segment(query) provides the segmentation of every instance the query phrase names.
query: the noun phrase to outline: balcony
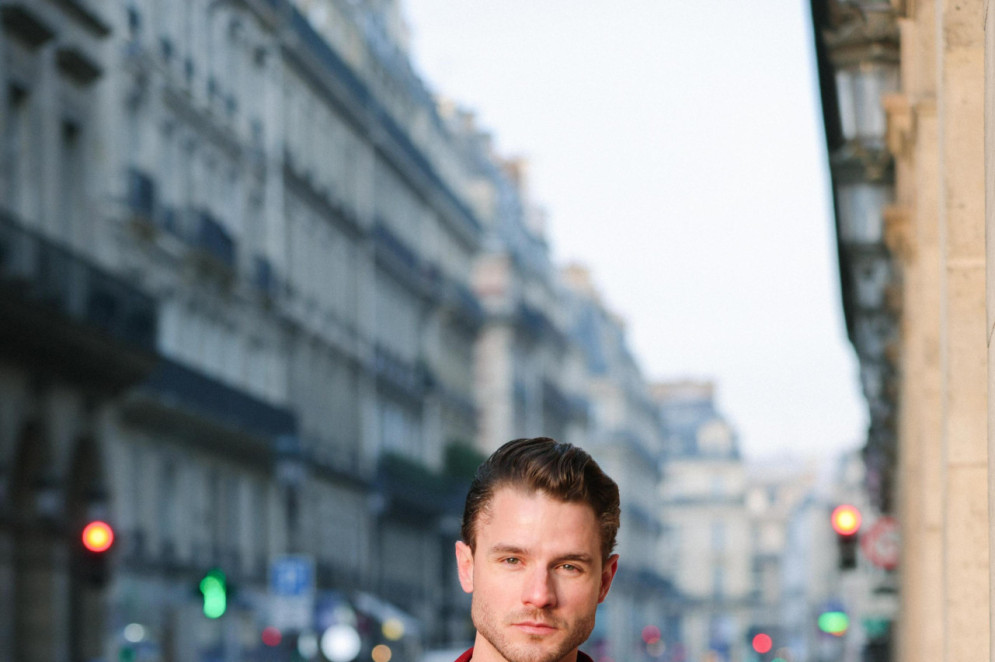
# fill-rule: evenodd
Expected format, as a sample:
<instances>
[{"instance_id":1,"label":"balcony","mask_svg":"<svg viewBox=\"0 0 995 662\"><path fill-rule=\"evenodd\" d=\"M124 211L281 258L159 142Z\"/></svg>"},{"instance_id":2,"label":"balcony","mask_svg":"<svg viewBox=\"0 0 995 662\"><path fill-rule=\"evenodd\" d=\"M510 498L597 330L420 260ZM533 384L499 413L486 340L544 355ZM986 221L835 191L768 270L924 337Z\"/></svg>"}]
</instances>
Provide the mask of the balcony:
<instances>
[{"instance_id":1,"label":"balcony","mask_svg":"<svg viewBox=\"0 0 995 662\"><path fill-rule=\"evenodd\" d=\"M18 38L31 48L37 48L51 39L55 36L55 29L38 13L29 5L33 3L23 2L10 2L0 7L0 21L8 34Z\"/></svg>"},{"instance_id":2,"label":"balcony","mask_svg":"<svg viewBox=\"0 0 995 662\"><path fill-rule=\"evenodd\" d=\"M122 279L101 269L84 257L23 226L12 216L0 211L0 315L5 321L0 327L0 346L12 357L39 371L49 371L90 383L96 382L117 389L144 377L153 365L157 322L155 301Z\"/></svg>"},{"instance_id":3,"label":"balcony","mask_svg":"<svg viewBox=\"0 0 995 662\"><path fill-rule=\"evenodd\" d=\"M461 322L466 328L472 331L480 328L484 322L485 316L483 308L475 294L465 285L454 280L446 279L443 286L443 299L454 320Z\"/></svg>"},{"instance_id":4,"label":"balcony","mask_svg":"<svg viewBox=\"0 0 995 662\"><path fill-rule=\"evenodd\" d=\"M376 258L378 263L384 267L402 283L420 293L427 289L428 284L417 253L387 227L385 223L378 220L374 226L371 234Z\"/></svg>"},{"instance_id":5,"label":"balcony","mask_svg":"<svg viewBox=\"0 0 995 662\"><path fill-rule=\"evenodd\" d=\"M267 403L235 387L223 383L206 374L163 357L151 374L128 399L124 409L128 420L155 427L164 427L198 447L208 447L228 453L235 452L246 458L253 458L267 466L273 466L275 440L282 435L297 435L297 419L291 410Z\"/></svg>"},{"instance_id":6,"label":"balcony","mask_svg":"<svg viewBox=\"0 0 995 662\"><path fill-rule=\"evenodd\" d=\"M236 265L236 248L235 241L221 223L209 212L201 210L194 213L194 220L193 231L190 242L192 246L198 249L206 256L230 270L234 270Z\"/></svg>"},{"instance_id":7,"label":"balcony","mask_svg":"<svg viewBox=\"0 0 995 662\"><path fill-rule=\"evenodd\" d=\"M155 180L148 172L136 167L130 167L126 173L126 206L131 220L144 235L153 236L160 230L167 232L177 237L182 237L182 214L173 207L162 204L158 197L158 188Z\"/></svg>"},{"instance_id":8,"label":"balcony","mask_svg":"<svg viewBox=\"0 0 995 662\"><path fill-rule=\"evenodd\" d=\"M127 188L126 197L128 208L136 218L151 223L155 216L156 188L155 183L151 176L143 170L132 167L127 170Z\"/></svg>"},{"instance_id":9,"label":"balcony","mask_svg":"<svg viewBox=\"0 0 995 662\"><path fill-rule=\"evenodd\" d=\"M87 53L75 47L61 47L56 52L56 62L60 71L82 85L89 85L102 76L103 70L97 62Z\"/></svg>"},{"instance_id":10,"label":"balcony","mask_svg":"<svg viewBox=\"0 0 995 662\"><path fill-rule=\"evenodd\" d=\"M378 344L374 349L374 363L375 373L379 384L389 388L396 393L420 402L426 391L434 386L435 379L427 366L420 362L413 363L405 360L393 353L390 349Z\"/></svg>"},{"instance_id":11,"label":"balcony","mask_svg":"<svg viewBox=\"0 0 995 662\"><path fill-rule=\"evenodd\" d=\"M543 311L521 301L518 307L516 319L519 328L527 335L535 340L547 338L555 342L560 342L564 339L561 333Z\"/></svg>"},{"instance_id":12,"label":"balcony","mask_svg":"<svg viewBox=\"0 0 995 662\"><path fill-rule=\"evenodd\" d=\"M270 300L276 297L278 290L278 282L275 270L272 265L269 259L261 255L255 255L253 262L252 283L254 287L265 299Z\"/></svg>"},{"instance_id":13,"label":"balcony","mask_svg":"<svg viewBox=\"0 0 995 662\"><path fill-rule=\"evenodd\" d=\"M201 372L171 360L163 358L140 387L136 401L143 400L145 409L169 410L187 417L198 424L224 429L228 434L257 437L267 440L275 439L281 435L295 435L297 431L297 420L290 410L272 405L236 388L223 383Z\"/></svg>"},{"instance_id":14,"label":"balcony","mask_svg":"<svg viewBox=\"0 0 995 662\"><path fill-rule=\"evenodd\" d=\"M456 480L437 474L419 462L396 454L386 454L381 457L378 469L376 483L378 491L386 498L386 514L401 517L413 517L420 518L450 515L459 517L463 507L466 485Z\"/></svg>"}]
</instances>

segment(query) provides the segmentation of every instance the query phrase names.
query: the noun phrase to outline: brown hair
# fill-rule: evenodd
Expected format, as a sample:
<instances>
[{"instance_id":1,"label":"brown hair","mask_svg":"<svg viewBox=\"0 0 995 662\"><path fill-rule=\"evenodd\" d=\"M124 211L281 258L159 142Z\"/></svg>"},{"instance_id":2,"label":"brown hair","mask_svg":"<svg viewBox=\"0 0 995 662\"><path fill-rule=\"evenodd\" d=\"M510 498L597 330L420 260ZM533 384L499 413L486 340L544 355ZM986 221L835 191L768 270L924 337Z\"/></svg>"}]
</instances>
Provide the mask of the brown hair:
<instances>
[{"instance_id":1,"label":"brown hair","mask_svg":"<svg viewBox=\"0 0 995 662\"><path fill-rule=\"evenodd\" d=\"M481 514L487 511L494 493L498 487L511 486L531 492L541 492L564 502L582 502L591 506L600 524L602 560L606 560L614 549L620 520L619 487L599 466L587 452L569 443L559 442L547 437L516 439L505 443L478 467L465 502L461 534L463 541L474 551L476 524Z\"/></svg>"}]
</instances>

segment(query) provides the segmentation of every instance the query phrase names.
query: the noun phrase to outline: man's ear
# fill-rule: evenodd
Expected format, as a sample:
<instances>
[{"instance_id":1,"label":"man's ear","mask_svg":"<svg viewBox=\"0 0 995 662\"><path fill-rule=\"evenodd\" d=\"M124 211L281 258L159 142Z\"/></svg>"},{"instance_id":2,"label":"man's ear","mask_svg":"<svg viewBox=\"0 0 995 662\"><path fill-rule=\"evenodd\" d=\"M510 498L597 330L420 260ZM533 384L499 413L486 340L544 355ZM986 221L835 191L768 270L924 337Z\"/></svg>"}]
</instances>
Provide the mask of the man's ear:
<instances>
[{"instance_id":1,"label":"man's ear","mask_svg":"<svg viewBox=\"0 0 995 662\"><path fill-rule=\"evenodd\" d=\"M469 546L462 541L455 542L455 552L457 563L460 584L465 593L473 593L473 552Z\"/></svg>"},{"instance_id":2,"label":"man's ear","mask_svg":"<svg viewBox=\"0 0 995 662\"><path fill-rule=\"evenodd\" d=\"M599 604L604 601L608 593L617 570L617 566L619 554L612 554L604 565L602 571L598 602Z\"/></svg>"}]
</instances>

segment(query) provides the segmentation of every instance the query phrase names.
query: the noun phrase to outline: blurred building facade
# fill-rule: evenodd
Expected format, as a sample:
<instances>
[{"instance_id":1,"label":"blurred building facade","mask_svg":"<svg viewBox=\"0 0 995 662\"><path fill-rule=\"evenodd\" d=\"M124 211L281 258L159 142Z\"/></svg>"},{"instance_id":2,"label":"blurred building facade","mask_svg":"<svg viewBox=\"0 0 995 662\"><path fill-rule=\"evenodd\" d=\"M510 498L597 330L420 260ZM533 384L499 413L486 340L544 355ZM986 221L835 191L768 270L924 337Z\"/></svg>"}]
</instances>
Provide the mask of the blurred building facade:
<instances>
[{"instance_id":1,"label":"blurred building facade","mask_svg":"<svg viewBox=\"0 0 995 662\"><path fill-rule=\"evenodd\" d=\"M653 384L653 396L659 410L664 438L661 491L664 529L657 558L661 574L675 586L667 601L668 648L662 659L722 661L769 659L824 661L860 659L844 656L846 640L819 630L820 614L840 609L846 598L857 596L869 602L867 573L852 573L848 591L841 590L835 536L829 524L832 506L845 496L866 494L861 485L838 478L827 484L816 470L816 462L790 457L757 459L749 463L741 456L736 432L717 406L713 382L685 380ZM757 653L752 644L758 635L770 637L770 651Z\"/></svg>"},{"instance_id":2,"label":"blurred building facade","mask_svg":"<svg viewBox=\"0 0 995 662\"><path fill-rule=\"evenodd\" d=\"M994 143L985 126L994 111L991 100L995 74L991 5L977 0L965 2L839 2L819 0L812 3L825 125L835 202L844 309L851 340L859 358L871 422L862 456L874 515L895 515L902 525L902 552L898 578L900 609L887 647L868 651L869 659L990 659L990 514L985 506L991 499L989 458L991 310L991 275L985 229L992 226L995 192L985 167Z\"/></svg>"},{"instance_id":3,"label":"blurred building facade","mask_svg":"<svg viewBox=\"0 0 995 662\"><path fill-rule=\"evenodd\" d=\"M778 618L784 637L784 642L795 658L820 662L845 659L841 654L845 639L835 634L823 632L819 627L819 619L823 614L843 609L845 595L841 597L838 567L839 562L833 532L827 524L834 503L832 494L817 487L803 492L792 506L785 522L785 538L782 558L780 614ZM752 513L762 512L765 501L756 504L748 497ZM808 477L802 474L803 484L808 482Z\"/></svg>"},{"instance_id":4,"label":"blurred building facade","mask_svg":"<svg viewBox=\"0 0 995 662\"><path fill-rule=\"evenodd\" d=\"M564 306L566 287L551 265L540 213L529 200L524 164L496 156L468 114L433 99L411 68L397 2L217 0L165 4L151 0L108 2L0 2L0 133L4 157L0 180L0 300L4 313L0 367L0 593L13 608L0 615L0 657L21 662L140 655L149 660L249 659L262 654L259 632L268 624L293 633L326 626L349 604L365 629L365 655L384 620L394 617L405 626L393 646L406 659L425 646L472 640L467 604L451 567L467 468L508 438L544 434L590 446L625 487L622 551L631 562L619 577L619 605L602 639L640 641L632 613L644 614L660 585L651 555L660 532L656 457L660 444L645 387L616 320L602 316L604 364L597 372L572 332L591 302L578 293ZM114 524L118 541L95 572L75 539L84 521L100 516ZM304 560L311 579L292 608L274 599L275 561ZM224 619L206 619L198 583L213 569L221 569L232 590Z\"/></svg>"},{"instance_id":5,"label":"blurred building facade","mask_svg":"<svg viewBox=\"0 0 995 662\"><path fill-rule=\"evenodd\" d=\"M664 437L663 476L661 487L664 534L659 554L660 569L678 590L669 607L669 629L674 637L670 659L693 659L744 660L755 600L752 561L753 534L746 504L747 486L746 470L733 428L718 410L712 382L683 381L654 384L652 393L662 421Z\"/></svg>"},{"instance_id":6,"label":"blurred building facade","mask_svg":"<svg viewBox=\"0 0 995 662\"><path fill-rule=\"evenodd\" d=\"M390 642L400 659L415 659L419 648L471 641L468 605L451 563L468 469L508 438L547 435L582 445L616 478L622 491L621 569L591 643L598 658L664 660L710 653L739 660L758 600L753 533L746 501L749 485L730 424L716 411L711 384L685 383L650 389L627 344L624 325L600 298L583 268L553 269L540 211L530 199L525 163L497 155L469 113L433 98L411 67L399 5L395 0L115 0L1 0L0 5L0 595L0 658L28 662L137 656L174 661L255 659L264 654L259 632L269 624L294 634L345 619L364 631L363 656L375 642ZM118 532L113 552L97 561L79 551L79 527L92 518L107 518ZM232 590L224 619L207 619L199 583L212 568L222 570ZM275 561L302 561L309 581L288 597Z\"/></svg>"},{"instance_id":7,"label":"blurred building facade","mask_svg":"<svg viewBox=\"0 0 995 662\"><path fill-rule=\"evenodd\" d=\"M438 641L467 628L451 563L455 505L443 479L447 445L471 447L477 430L471 361L483 313L469 283L482 234L465 152L407 62L393 3L309 3L307 16L288 2L193 2L174 5L140 1L114 3L3 3L2 10L3 260L5 358L3 363L4 597L15 607L0 618L0 656L14 660L86 659L126 647L121 630L132 621L145 627L144 649L171 659L238 658L259 647L258 629L274 619L268 577L272 558L297 553L312 558L316 591L368 592L416 617L420 641ZM106 585L87 581L73 561L77 523L102 512L113 521L119 537ZM214 566L239 590L224 622L204 619L196 583Z\"/></svg>"},{"instance_id":8,"label":"blurred building facade","mask_svg":"<svg viewBox=\"0 0 995 662\"><path fill-rule=\"evenodd\" d=\"M596 289L589 272L583 267L572 265L561 270L562 297L576 358L570 365L569 383L582 384L589 406L587 436L584 444L600 465L619 484L621 507L621 524L616 545L621 561L612 587L611 598L600 606L595 632L588 645L594 653L605 659L653 660L661 657L666 645L666 603L674 595L674 588L661 574L657 556L663 531L660 492L662 476L660 464L663 442L658 415L651 396L649 384L629 348L623 321L609 310Z\"/></svg>"},{"instance_id":9,"label":"blurred building facade","mask_svg":"<svg viewBox=\"0 0 995 662\"><path fill-rule=\"evenodd\" d=\"M530 199L527 188L527 164L521 160L504 160L493 157L478 162L483 176L491 183L491 212L487 217L484 247L475 264L474 288L486 314L477 343L474 367L476 375L475 392L480 412L478 450L488 455L509 439L542 435L581 444L587 423L586 397L580 388L568 386L571 347L559 294L561 287L544 232L542 212Z\"/></svg>"},{"instance_id":10,"label":"blurred building facade","mask_svg":"<svg viewBox=\"0 0 995 662\"><path fill-rule=\"evenodd\" d=\"M765 461L750 463L746 469L746 505L751 531L751 562L753 601L750 634L763 631L772 637L774 655L786 659L821 661L850 659L839 656L841 637L819 631L819 617L841 602L838 592L839 571L833 531L829 525L832 500L832 486L820 484L813 463L806 464L797 460L770 458Z\"/></svg>"}]
</instances>

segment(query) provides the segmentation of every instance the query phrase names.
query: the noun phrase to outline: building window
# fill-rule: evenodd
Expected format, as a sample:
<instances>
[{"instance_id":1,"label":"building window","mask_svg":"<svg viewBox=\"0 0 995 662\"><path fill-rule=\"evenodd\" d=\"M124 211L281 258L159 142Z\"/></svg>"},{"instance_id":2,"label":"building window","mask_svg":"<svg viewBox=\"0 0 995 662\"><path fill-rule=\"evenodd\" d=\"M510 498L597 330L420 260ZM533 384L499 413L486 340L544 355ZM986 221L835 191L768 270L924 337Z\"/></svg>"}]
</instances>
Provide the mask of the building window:
<instances>
[{"instance_id":1,"label":"building window","mask_svg":"<svg viewBox=\"0 0 995 662\"><path fill-rule=\"evenodd\" d=\"M726 544L726 533L724 523L720 522L713 522L711 525L711 548L714 553L720 554L725 550Z\"/></svg>"},{"instance_id":2,"label":"building window","mask_svg":"<svg viewBox=\"0 0 995 662\"><path fill-rule=\"evenodd\" d=\"M721 599L724 595L724 569L721 564L713 566L713 572L712 591L714 599Z\"/></svg>"},{"instance_id":3,"label":"building window","mask_svg":"<svg viewBox=\"0 0 995 662\"><path fill-rule=\"evenodd\" d=\"M240 482L237 476L227 476L223 482L222 502L219 508L221 512L221 546L224 562L234 568L239 568L241 564L240 544L241 530L240 506L241 502Z\"/></svg>"},{"instance_id":4,"label":"building window","mask_svg":"<svg viewBox=\"0 0 995 662\"><path fill-rule=\"evenodd\" d=\"M76 235L79 227L81 208L83 204L83 192L85 188L85 178L86 170L83 166L81 127L75 122L66 119L62 124L61 135L61 156L59 165L60 173L59 183L60 219L63 237L82 239Z\"/></svg>"},{"instance_id":5,"label":"building window","mask_svg":"<svg viewBox=\"0 0 995 662\"><path fill-rule=\"evenodd\" d=\"M176 520L178 492L177 487L176 467L172 460L167 459L162 462L160 481L160 492L158 501L157 526L160 533L163 549L175 552L177 542L176 537L177 533Z\"/></svg>"},{"instance_id":6,"label":"building window","mask_svg":"<svg viewBox=\"0 0 995 662\"><path fill-rule=\"evenodd\" d=\"M269 502L266 484L254 478L251 485L250 502L252 507L253 525L251 529L252 534L247 536L249 546L247 553L252 562L255 569L265 571L267 561L271 554L269 542L270 538L270 523Z\"/></svg>"},{"instance_id":7,"label":"building window","mask_svg":"<svg viewBox=\"0 0 995 662\"><path fill-rule=\"evenodd\" d=\"M220 472L214 467L204 473L205 498L203 505L203 521L209 544L208 557L212 563L220 562L220 553L224 540L224 532L222 528L223 517L221 512L222 502L222 492Z\"/></svg>"},{"instance_id":8,"label":"building window","mask_svg":"<svg viewBox=\"0 0 995 662\"><path fill-rule=\"evenodd\" d=\"M31 148L32 118L30 111L30 97L27 90L17 85L12 85L8 87L7 102L7 118L3 137L2 154L2 170L4 182L3 193L10 208L25 218L29 218L33 210L28 208L31 198L25 188L33 183L36 188L39 184L37 178L32 177L38 153Z\"/></svg>"}]
</instances>

